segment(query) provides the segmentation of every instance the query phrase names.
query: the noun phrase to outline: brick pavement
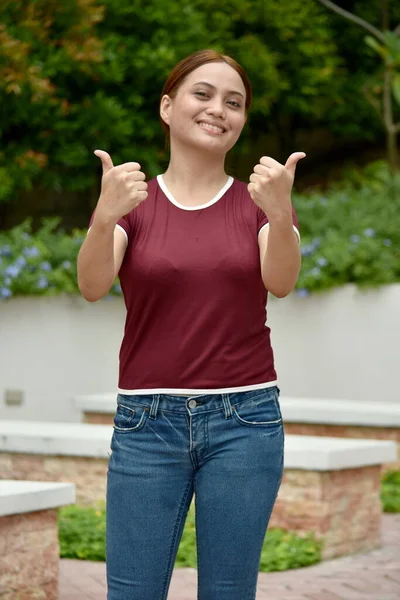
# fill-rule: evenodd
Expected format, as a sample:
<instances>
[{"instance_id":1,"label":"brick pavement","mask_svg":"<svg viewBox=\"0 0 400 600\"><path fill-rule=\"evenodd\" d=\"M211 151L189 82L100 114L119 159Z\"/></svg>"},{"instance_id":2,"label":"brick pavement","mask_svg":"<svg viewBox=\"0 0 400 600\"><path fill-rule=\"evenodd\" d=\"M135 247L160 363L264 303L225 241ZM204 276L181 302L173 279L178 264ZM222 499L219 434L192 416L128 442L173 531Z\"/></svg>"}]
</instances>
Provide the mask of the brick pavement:
<instances>
[{"instance_id":1,"label":"brick pavement","mask_svg":"<svg viewBox=\"0 0 400 600\"><path fill-rule=\"evenodd\" d=\"M383 519L383 545L379 550L323 562L311 567L281 572L259 574L257 593L257 600L400 600L400 515L384 514ZM106 600L105 574L105 563L95 563L84 561L62 560L60 570L60 600ZM197 569L174 569L169 592L168 600L197 600Z\"/></svg>"}]
</instances>

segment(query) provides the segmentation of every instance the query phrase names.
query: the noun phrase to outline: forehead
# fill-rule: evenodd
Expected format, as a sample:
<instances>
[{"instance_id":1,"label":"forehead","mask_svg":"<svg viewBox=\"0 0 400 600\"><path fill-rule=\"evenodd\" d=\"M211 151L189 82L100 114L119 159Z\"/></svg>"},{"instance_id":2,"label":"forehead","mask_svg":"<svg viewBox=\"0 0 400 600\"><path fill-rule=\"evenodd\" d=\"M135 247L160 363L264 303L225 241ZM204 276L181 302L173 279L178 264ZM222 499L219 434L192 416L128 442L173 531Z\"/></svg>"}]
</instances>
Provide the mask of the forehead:
<instances>
[{"instance_id":1,"label":"forehead","mask_svg":"<svg viewBox=\"0 0 400 600\"><path fill-rule=\"evenodd\" d=\"M242 80L238 72L228 64L223 62L217 62L215 63L208 63L201 66L196 69L189 74L183 84L184 87L190 87L194 85L198 82L205 82L219 89L225 89L231 91L237 91L241 93L245 96L246 94L245 88Z\"/></svg>"}]
</instances>

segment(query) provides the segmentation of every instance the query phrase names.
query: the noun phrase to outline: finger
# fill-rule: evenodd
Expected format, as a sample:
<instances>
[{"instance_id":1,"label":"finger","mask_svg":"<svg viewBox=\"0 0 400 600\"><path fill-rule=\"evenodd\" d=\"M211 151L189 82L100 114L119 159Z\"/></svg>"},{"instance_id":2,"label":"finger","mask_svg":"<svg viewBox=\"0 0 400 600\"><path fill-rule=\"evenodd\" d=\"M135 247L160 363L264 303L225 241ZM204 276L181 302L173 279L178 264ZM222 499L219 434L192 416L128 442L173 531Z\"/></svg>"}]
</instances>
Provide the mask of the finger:
<instances>
[{"instance_id":1,"label":"finger","mask_svg":"<svg viewBox=\"0 0 400 600\"><path fill-rule=\"evenodd\" d=\"M103 175L113 168L113 163L111 157L107 152L100 150L96 150L95 149L94 154L100 158L102 165Z\"/></svg>"},{"instance_id":2,"label":"finger","mask_svg":"<svg viewBox=\"0 0 400 600\"><path fill-rule=\"evenodd\" d=\"M146 191L147 189L147 182L143 181L141 182L132 182L128 187L128 189L136 191Z\"/></svg>"},{"instance_id":3,"label":"finger","mask_svg":"<svg viewBox=\"0 0 400 600\"><path fill-rule=\"evenodd\" d=\"M254 182L252 182L248 184L247 188L249 193L252 194L255 190L255 186Z\"/></svg>"},{"instance_id":4,"label":"finger","mask_svg":"<svg viewBox=\"0 0 400 600\"><path fill-rule=\"evenodd\" d=\"M249 178L249 181L255 183L259 180L259 175L258 175L254 173L252 173Z\"/></svg>"},{"instance_id":5,"label":"finger","mask_svg":"<svg viewBox=\"0 0 400 600\"><path fill-rule=\"evenodd\" d=\"M140 171L134 170L136 171L132 171L128 172L127 179L129 181L137 182L139 181L143 181L146 179L146 175L141 171Z\"/></svg>"},{"instance_id":6,"label":"finger","mask_svg":"<svg viewBox=\"0 0 400 600\"><path fill-rule=\"evenodd\" d=\"M124 171L129 172L138 171L141 169L141 165L139 163L135 162L128 162L122 164L115 167L114 167L116 171Z\"/></svg>"},{"instance_id":7,"label":"finger","mask_svg":"<svg viewBox=\"0 0 400 600\"><path fill-rule=\"evenodd\" d=\"M268 156L264 156L260 159L259 163L264 166L269 168L276 167L282 167L281 163L280 163L271 157Z\"/></svg>"},{"instance_id":8,"label":"finger","mask_svg":"<svg viewBox=\"0 0 400 600\"><path fill-rule=\"evenodd\" d=\"M293 174L295 173L296 167L299 160L306 157L306 154L303 152L295 152L290 155L286 162L285 167Z\"/></svg>"},{"instance_id":9,"label":"finger","mask_svg":"<svg viewBox=\"0 0 400 600\"><path fill-rule=\"evenodd\" d=\"M259 164L257 164L254 168L253 172L259 175L266 176L268 176L271 172L271 168L273 167L269 167Z\"/></svg>"},{"instance_id":10,"label":"finger","mask_svg":"<svg viewBox=\"0 0 400 600\"><path fill-rule=\"evenodd\" d=\"M139 203L142 202L146 200L148 196L148 192L146 191L141 191L137 193L137 198L139 201Z\"/></svg>"}]
</instances>

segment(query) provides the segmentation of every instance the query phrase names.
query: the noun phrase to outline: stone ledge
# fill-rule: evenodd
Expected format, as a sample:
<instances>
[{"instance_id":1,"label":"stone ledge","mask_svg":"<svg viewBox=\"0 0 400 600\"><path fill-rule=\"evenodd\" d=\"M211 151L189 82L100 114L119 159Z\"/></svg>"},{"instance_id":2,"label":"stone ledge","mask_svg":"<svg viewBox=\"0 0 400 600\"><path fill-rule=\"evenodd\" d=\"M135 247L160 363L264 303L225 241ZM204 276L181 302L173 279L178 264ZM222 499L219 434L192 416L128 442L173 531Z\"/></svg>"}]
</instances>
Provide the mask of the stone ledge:
<instances>
[{"instance_id":1,"label":"stone ledge","mask_svg":"<svg viewBox=\"0 0 400 600\"><path fill-rule=\"evenodd\" d=\"M58 507L75 503L76 499L75 485L71 483L41 482L32 481L0 480L0 516L4 516L58 508Z\"/></svg>"},{"instance_id":2,"label":"stone ledge","mask_svg":"<svg viewBox=\"0 0 400 600\"><path fill-rule=\"evenodd\" d=\"M333 425L349 425L400 428L400 404L387 402L365 402L350 400L344 400L309 398L301 398L281 397L280 402L283 417L285 422L292 423L328 424Z\"/></svg>"},{"instance_id":3,"label":"stone ledge","mask_svg":"<svg viewBox=\"0 0 400 600\"><path fill-rule=\"evenodd\" d=\"M109 425L100 425L88 424L11 421L2 421L0 425L0 452L49 455L74 456L97 458L107 458L110 451L110 444L113 428ZM286 435L285 450L285 468L324 471L347 469L362 466L379 465L397 459L397 447L395 442L371 440L299 435Z\"/></svg>"},{"instance_id":4,"label":"stone ledge","mask_svg":"<svg viewBox=\"0 0 400 600\"><path fill-rule=\"evenodd\" d=\"M400 404L387 402L364 402L351 400L316 398L303 398L281 397L280 401L283 417L285 422L324 424L341 425L339 424L382 427L400 427ZM101 393L103 394L81 395L75 396L73 400L77 409L85 413L102 413L110 415L115 414L117 393Z\"/></svg>"},{"instance_id":5,"label":"stone ledge","mask_svg":"<svg viewBox=\"0 0 400 600\"><path fill-rule=\"evenodd\" d=\"M114 414L117 407L117 392L113 393L103 393L87 395L80 395L74 396L73 401L77 409L83 412Z\"/></svg>"}]
</instances>

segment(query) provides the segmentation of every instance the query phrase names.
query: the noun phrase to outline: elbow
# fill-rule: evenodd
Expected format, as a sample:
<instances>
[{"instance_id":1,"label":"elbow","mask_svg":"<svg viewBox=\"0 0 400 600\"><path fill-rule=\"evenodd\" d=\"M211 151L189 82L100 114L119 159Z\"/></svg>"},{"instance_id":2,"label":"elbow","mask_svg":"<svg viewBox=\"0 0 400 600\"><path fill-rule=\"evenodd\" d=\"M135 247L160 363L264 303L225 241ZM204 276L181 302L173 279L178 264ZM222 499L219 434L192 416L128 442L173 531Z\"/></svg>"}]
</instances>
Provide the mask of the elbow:
<instances>
[{"instance_id":1,"label":"elbow","mask_svg":"<svg viewBox=\"0 0 400 600\"><path fill-rule=\"evenodd\" d=\"M269 283L264 280L264 284L267 291L273 295L278 298L283 298L288 296L293 290L296 282L292 283L284 282L279 282Z\"/></svg>"},{"instance_id":2,"label":"elbow","mask_svg":"<svg viewBox=\"0 0 400 600\"><path fill-rule=\"evenodd\" d=\"M86 285L78 279L78 287L81 295L87 302L93 303L101 299L107 294L108 290L104 291L94 290L92 286L88 286Z\"/></svg>"},{"instance_id":3,"label":"elbow","mask_svg":"<svg viewBox=\"0 0 400 600\"><path fill-rule=\"evenodd\" d=\"M87 301L91 303L93 303L104 297L105 293L104 295L95 294L92 292L86 291L80 288L80 292L82 297Z\"/></svg>"},{"instance_id":4,"label":"elbow","mask_svg":"<svg viewBox=\"0 0 400 600\"><path fill-rule=\"evenodd\" d=\"M285 288L269 289L267 288L269 292L273 294L274 296L278 298L282 298L286 297L291 293L293 288L287 289L289 288Z\"/></svg>"}]
</instances>

